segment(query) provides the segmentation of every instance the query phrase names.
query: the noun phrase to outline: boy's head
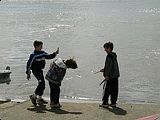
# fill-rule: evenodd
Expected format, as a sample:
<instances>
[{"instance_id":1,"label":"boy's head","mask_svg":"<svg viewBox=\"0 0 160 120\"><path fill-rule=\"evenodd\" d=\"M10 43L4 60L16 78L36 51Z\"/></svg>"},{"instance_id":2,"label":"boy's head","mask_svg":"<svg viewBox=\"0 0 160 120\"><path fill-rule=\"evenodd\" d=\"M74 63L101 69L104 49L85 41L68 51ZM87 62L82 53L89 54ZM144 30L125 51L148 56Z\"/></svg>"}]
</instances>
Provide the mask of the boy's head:
<instances>
[{"instance_id":1,"label":"boy's head","mask_svg":"<svg viewBox=\"0 0 160 120\"><path fill-rule=\"evenodd\" d=\"M104 44L104 48L107 53L108 53L112 52L113 48L114 47L112 42L108 42Z\"/></svg>"},{"instance_id":2,"label":"boy's head","mask_svg":"<svg viewBox=\"0 0 160 120\"><path fill-rule=\"evenodd\" d=\"M71 68L74 69L78 68L78 66L75 60L71 59L69 59L65 61L65 63L67 67L67 68Z\"/></svg>"},{"instance_id":3,"label":"boy's head","mask_svg":"<svg viewBox=\"0 0 160 120\"><path fill-rule=\"evenodd\" d=\"M36 41L38 40L34 41L34 43L33 44L36 51L41 51L41 50L43 47L43 42L41 41Z\"/></svg>"}]
</instances>

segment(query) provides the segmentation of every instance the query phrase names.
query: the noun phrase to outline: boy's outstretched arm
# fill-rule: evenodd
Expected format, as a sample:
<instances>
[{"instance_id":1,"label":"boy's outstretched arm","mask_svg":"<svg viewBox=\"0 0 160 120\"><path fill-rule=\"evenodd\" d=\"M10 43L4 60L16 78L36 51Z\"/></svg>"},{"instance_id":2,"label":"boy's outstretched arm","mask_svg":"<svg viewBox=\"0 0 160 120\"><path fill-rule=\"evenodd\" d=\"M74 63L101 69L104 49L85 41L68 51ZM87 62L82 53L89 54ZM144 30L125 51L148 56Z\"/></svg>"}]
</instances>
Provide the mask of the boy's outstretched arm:
<instances>
[{"instance_id":1,"label":"boy's outstretched arm","mask_svg":"<svg viewBox=\"0 0 160 120\"><path fill-rule=\"evenodd\" d=\"M57 48L57 51L52 53L53 54L47 54L45 55L45 59L51 59L55 58L58 53L59 55L59 48Z\"/></svg>"}]
</instances>

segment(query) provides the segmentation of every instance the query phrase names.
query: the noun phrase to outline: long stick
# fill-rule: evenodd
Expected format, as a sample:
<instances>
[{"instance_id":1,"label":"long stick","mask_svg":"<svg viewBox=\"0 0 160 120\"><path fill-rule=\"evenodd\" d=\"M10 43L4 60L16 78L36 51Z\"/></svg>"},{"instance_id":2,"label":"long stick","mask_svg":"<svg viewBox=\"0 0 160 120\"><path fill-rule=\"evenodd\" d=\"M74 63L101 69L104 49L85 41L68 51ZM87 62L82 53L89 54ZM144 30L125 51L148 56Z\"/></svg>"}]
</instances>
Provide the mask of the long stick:
<instances>
[{"instance_id":1,"label":"long stick","mask_svg":"<svg viewBox=\"0 0 160 120\"><path fill-rule=\"evenodd\" d=\"M98 72L94 72L94 74L100 73L100 71L96 71Z\"/></svg>"},{"instance_id":2,"label":"long stick","mask_svg":"<svg viewBox=\"0 0 160 120\"><path fill-rule=\"evenodd\" d=\"M101 86L106 80L105 78L99 85Z\"/></svg>"}]
</instances>

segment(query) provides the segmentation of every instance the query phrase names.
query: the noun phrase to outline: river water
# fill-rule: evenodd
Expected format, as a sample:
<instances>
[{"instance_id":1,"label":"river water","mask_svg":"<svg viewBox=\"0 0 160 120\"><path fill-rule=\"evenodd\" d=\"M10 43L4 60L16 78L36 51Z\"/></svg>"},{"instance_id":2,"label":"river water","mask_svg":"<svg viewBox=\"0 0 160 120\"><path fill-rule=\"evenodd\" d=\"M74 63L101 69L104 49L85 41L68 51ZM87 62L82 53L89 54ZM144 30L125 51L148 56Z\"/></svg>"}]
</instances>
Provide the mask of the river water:
<instances>
[{"instance_id":1,"label":"river water","mask_svg":"<svg viewBox=\"0 0 160 120\"><path fill-rule=\"evenodd\" d=\"M69 99L92 100L101 100L102 92L102 86L98 85L103 79L102 74L93 74L94 72L103 68L106 55L103 49L103 44L108 41L112 41L115 47L114 50L117 54L120 68L121 76L119 80L119 101L145 103L143 102L160 103L160 39L160 0L44 0L2 0L0 3L0 47L1 54L0 55L0 69L4 70L7 65L10 65L12 71L11 78L12 80L10 85L2 84L0 86L0 98L2 99L7 98L23 100L28 99L28 95L32 94L37 84L37 83L33 75L29 82L26 78L25 71L26 63L30 54L33 50L33 40L42 40L44 43L44 49L46 52L51 53L58 47L60 48L60 53L57 57L64 59L66 59L74 56L75 60L77 60L79 68L76 70L68 70L61 87L61 98ZM46 87L44 95L45 97L49 97L49 88L46 80ZM52 60L48 61L44 70L44 75L48 69L48 67Z\"/></svg>"}]
</instances>

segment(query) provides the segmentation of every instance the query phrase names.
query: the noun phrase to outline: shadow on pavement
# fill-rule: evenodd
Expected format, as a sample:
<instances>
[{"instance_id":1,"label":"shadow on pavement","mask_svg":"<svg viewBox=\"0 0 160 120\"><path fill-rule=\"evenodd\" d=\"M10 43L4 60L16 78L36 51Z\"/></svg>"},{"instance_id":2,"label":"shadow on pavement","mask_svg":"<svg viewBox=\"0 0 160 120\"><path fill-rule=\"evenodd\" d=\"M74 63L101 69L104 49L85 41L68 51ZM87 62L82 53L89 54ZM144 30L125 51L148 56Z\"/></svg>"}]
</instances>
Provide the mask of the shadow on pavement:
<instances>
[{"instance_id":1,"label":"shadow on pavement","mask_svg":"<svg viewBox=\"0 0 160 120\"><path fill-rule=\"evenodd\" d=\"M30 108L27 108L27 110L38 113L46 113L47 109L46 110L46 105L40 105L42 106L38 106L34 107L34 106Z\"/></svg>"},{"instance_id":2,"label":"shadow on pavement","mask_svg":"<svg viewBox=\"0 0 160 120\"><path fill-rule=\"evenodd\" d=\"M117 115L126 115L127 113L127 111L119 107L114 107L112 108L105 108L108 110L113 113Z\"/></svg>"},{"instance_id":3,"label":"shadow on pavement","mask_svg":"<svg viewBox=\"0 0 160 120\"><path fill-rule=\"evenodd\" d=\"M81 112L71 112L61 109L51 109L47 111L53 112L57 114L71 114L78 115L83 113Z\"/></svg>"},{"instance_id":4,"label":"shadow on pavement","mask_svg":"<svg viewBox=\"0 0 160 120\"><path fill-rule=\"evenodd\" d=\"M26 109L33 112L40 113L52 112L56 114L71 114L78 115L83 113L81 112L72 112L61 109L48 109L47 110L46 105L42 105L44 106L39 106L28 108Z\"/></svg>"}]
</instances>

